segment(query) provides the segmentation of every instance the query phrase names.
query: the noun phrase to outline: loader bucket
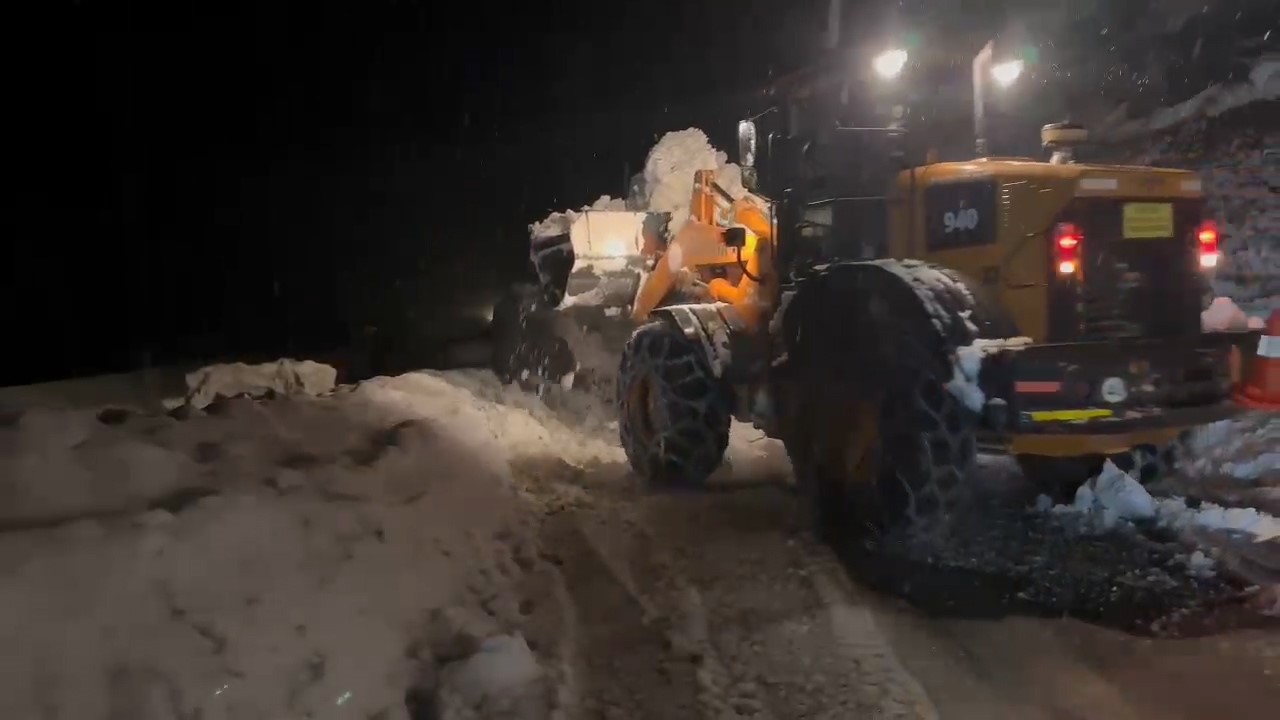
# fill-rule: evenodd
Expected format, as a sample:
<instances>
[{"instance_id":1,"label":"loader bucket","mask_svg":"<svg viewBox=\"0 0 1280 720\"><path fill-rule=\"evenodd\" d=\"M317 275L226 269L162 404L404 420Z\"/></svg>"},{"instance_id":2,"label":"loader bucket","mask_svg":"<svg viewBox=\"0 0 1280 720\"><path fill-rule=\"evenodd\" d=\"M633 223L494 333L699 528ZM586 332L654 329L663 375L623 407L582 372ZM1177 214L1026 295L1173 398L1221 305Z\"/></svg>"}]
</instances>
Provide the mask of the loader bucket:
<instances>
[{"instance_id":1,"label":"loader bucket","mask_svg":"<svg viewBox=\"0 0 1280 720\"><path fill-rule=\"evenodd\" d=\"M495 371L506 381L516 382L527 389L539 391L549 386L584 388L610 395L621 349L633 328L628 317L645 270L664 243L668 215L655 213L589 210L568 215L556 232L535 233L531 241L531 258L539 279L538 288L514 288L495 310Z\"/></svg>"},{"instance_id":2,"label":"loader bucket","mask_svg":"<svg viewBox=\"0 0 1280 720\"><path fill-rule=\"evenodd\" d=\"M629 306L633 302L640 278L648 261L664 241L662 231L667 221L666 214L620 211L598 211L588 210L573 215L566 232L532 237L531 257L541 283L548 292L548 297L561 307L590 304L617 307Z\"/></svg>"}]
</instances>

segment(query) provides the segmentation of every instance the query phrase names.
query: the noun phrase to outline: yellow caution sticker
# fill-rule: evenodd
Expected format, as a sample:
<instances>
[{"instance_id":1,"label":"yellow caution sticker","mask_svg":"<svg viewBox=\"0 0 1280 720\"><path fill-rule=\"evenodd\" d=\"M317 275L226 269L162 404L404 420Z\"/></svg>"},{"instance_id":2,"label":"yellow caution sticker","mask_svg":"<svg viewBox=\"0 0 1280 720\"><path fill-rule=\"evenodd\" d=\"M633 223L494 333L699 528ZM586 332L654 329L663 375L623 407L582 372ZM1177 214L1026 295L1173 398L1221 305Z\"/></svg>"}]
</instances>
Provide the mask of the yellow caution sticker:
<instances>
[{"instance_id":1,"label":"yellow caution sticker","mask_svg":"<svg viewBox=\"0 0 1280 720\"><path fill-rule=\"evenodd\" d=\"M1133 202L1124 204L1123 213L1123 238L1128 239L1143 239L1172 238L1174 234L1174 218L1172 203L1151 203Z\"/></svg>"},{"instance_id":2,"label":"yellow caution sticker","mask_svg":"<svg viewBox=\"0 0 1280 720\"><path fill-rule=\"evenodd\" d=\"M1089 420L1110 417L1114 415L1113 410L1097 408L1092 409L1035 411L1028 413L1032 422L1055 422Z\"/></svg>"}]
</instances>

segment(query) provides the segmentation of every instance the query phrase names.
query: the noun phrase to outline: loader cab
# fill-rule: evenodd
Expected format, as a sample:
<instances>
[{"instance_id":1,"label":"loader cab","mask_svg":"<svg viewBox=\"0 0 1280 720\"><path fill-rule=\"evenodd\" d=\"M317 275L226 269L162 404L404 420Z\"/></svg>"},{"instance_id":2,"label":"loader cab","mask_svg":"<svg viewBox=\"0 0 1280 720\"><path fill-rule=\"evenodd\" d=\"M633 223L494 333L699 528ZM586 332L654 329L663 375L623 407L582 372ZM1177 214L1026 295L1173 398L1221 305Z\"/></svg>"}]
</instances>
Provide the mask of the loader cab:
<instances>
[{"instance_id":1,"label":"loader cab","mask_svg":"<svg viewBox=\"0 0 1280 720\"><path fill-rule=\"evenodd\" d=\"M886 256L890 196L885 193L898 171L911 164L906 147L906 130L900 127L856 127L838 124L835 118L817 113L831 122L813 123L813 113L793 111L784 119L776 111L756 120L740 121L738 157L747 187L776 202L779 260L785 276L804 271L807 266L840 259L870 259ZM796 118L807 118L802 125Z\"/></svg>"}]
</instances>

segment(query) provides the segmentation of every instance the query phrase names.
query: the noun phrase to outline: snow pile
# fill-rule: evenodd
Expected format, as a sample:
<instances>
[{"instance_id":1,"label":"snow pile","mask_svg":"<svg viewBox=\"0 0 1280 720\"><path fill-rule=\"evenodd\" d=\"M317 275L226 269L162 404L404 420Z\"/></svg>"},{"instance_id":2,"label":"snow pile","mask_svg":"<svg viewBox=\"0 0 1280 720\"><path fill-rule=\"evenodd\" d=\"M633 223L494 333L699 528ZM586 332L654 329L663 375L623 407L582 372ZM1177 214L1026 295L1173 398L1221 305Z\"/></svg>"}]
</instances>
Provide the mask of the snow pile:
<instances>
[{"instance_id":1,"label":"snow pile","mask_svg":"<svg viewBox=\"0 0 1280 720\"><path fill-rule=\"evenodd\" d=\"M1197 428L1182 444L1179 472L1186 481L1225 478L1252 484L1280 484L1280 417L1259 413L1236 420L1226 420Z\"/></svg>"},{"instance_id":2,"label":"snow pile","mask_svg":"<svg viewBox=\"0 0 1280 720\"><path fill-rule=\"evenodd\" d=\"M726 154L715 149L704 132L694 127L666 133L650 151L646 159L643 175L644 183L639 200L646 211L670 213L671 219L668 230L673 236L689 217L695 172L699 170L715 170L717 183L736 199L742 197L746 191L742 184L741 168L729 162Z\"/></svg>"},{"instance_id":3,"label":"snow pile","mask_svg":"<svg viewBox=\"0 0 1280 720\"><path fill-rule=\"evenodd\" d=\"M1201 315L1202 329L1207 332L1224 331L1235 331L1265 328L1265 319L1261 317L1250 317L1229 298L1225 297L1216 297Z\"/></svg>"},{"instance_id":4,"label":"snow pile","mask_svg":"<svg viewBox=\"0 0 1280 720\"><path fill-rule=\"evenodd\" d=\"M272 393L287 395L296 394L318 395L332 391L336 385L337 373L333 367L312 361L299 361L288 359L281 359L274 362L255 365L236 363L207 366L186 375L187 394L186 403L197 408L205 408L219 396L232 397L242 394L257 396Z\"/></svg>"},{"instance_id":5,"label":"snow pile","mask_svg":"<svg viewBox=\"0 0 1280 720\"><path fill-rule=\"evenodd\" d=\"M667 232L674 235L689 217L695 170L716 170L716 182L736 199L746 194L740 167L728 161L727 154L715 149L704 132L696 128L667 132L648 153L642 175L642 182L627 201L604 196L581 210L628 210L671 214ZM552 213L546 218L529 226L534 238L566 234L579 213L566 211Z\"/></svg>"},{"instance_id":6,"label":"snow pile","mask_svg":"<svg viewBox=\"0 0 1280 720\"><path fill-rule=\"evenodd\" d=\"M327 397L294 395L263 402L239 396L172 416L38 410L4 418L0 430L0 528L1 605L0 718L93 717L163 718L410 717L540 716L549 682L525 636L524 586L542 576L531 521L510 467L521 455L550 452L568 464L617 460L620 450L577 434L542 411L502 405L483 395L504 392L493 378L418 373L340 388Z\"/></svg>"},{"instance_id":7,"label":"snow pile","mask_svg":"<svg viewBox=\"0 0 1280 720\"><path fill-rule=\"evenodd\" d=\"M999 352L1013 350L1033 343L1030 337L1016 337L1000 339L977 339L972 344L955 349L953 360L953 376L947 387L951 394L964 404L967 408L976 413L982 413L987 401L979 385L979 379L983 362L988 357Z\"/></svg>"},{"instance_id":8,"label":"snow pile","mask_svg":"<svg viewBox=\"0 0 1280 720\"><path fill-rule=\"evenodd\" d=\"M1155 500L1139 482L1108 460L1099 476L1078 488L1072 504L1053 507L1055 513L1071 513L1083 515L1088 521L1088 525L1099 530L1113 529L1122 520L1153 520L1157 511Z\"/></svg>"},{"instance_id":9,"label":"snow pile","mask_svg":"<svg viewBox=\"0 0 1280 720\"><path fill-rule=\"evenodd\" d=\"M1102 532L1116 529L1122 521L1133 522L1148 521L1169 529L1184 532L1192 530L1216 530L1248 535L1253 542L1266 542L1280 538L1280 519L1252 508L1227 508L1207 501L1192 508L1182 497L1154 498L1139 481L1108 461L1099 476L1090 480L1079 488L1072 504L1051 507L1051 511L1060 515L1074 515L1083 518L1085 527Z\"/></svg>"}]
</instances>

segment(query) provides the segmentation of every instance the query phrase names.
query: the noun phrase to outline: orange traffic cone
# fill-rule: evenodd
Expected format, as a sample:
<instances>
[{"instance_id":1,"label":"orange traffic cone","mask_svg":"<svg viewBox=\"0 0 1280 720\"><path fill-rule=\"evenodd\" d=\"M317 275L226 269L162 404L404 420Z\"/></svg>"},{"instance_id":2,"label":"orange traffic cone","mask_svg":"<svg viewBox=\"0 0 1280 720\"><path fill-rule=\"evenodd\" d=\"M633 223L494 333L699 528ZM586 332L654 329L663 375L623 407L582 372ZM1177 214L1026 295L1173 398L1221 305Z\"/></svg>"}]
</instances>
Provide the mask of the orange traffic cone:
<instances>
[{"instance_id":1,"label":"orange traffic cone","mask_svg":"<svg viewBox=\"0 0 1280 720\"><path fill-rule=\"evenodd\" d=\"M1262 335L1259 340L1257 351L1254 357L1246 359L1241 384L1233 397L1235 401L1252 408L1266 410L1280 410L1280 308L1271 312Z\"/></svg>"}]
</instances>

